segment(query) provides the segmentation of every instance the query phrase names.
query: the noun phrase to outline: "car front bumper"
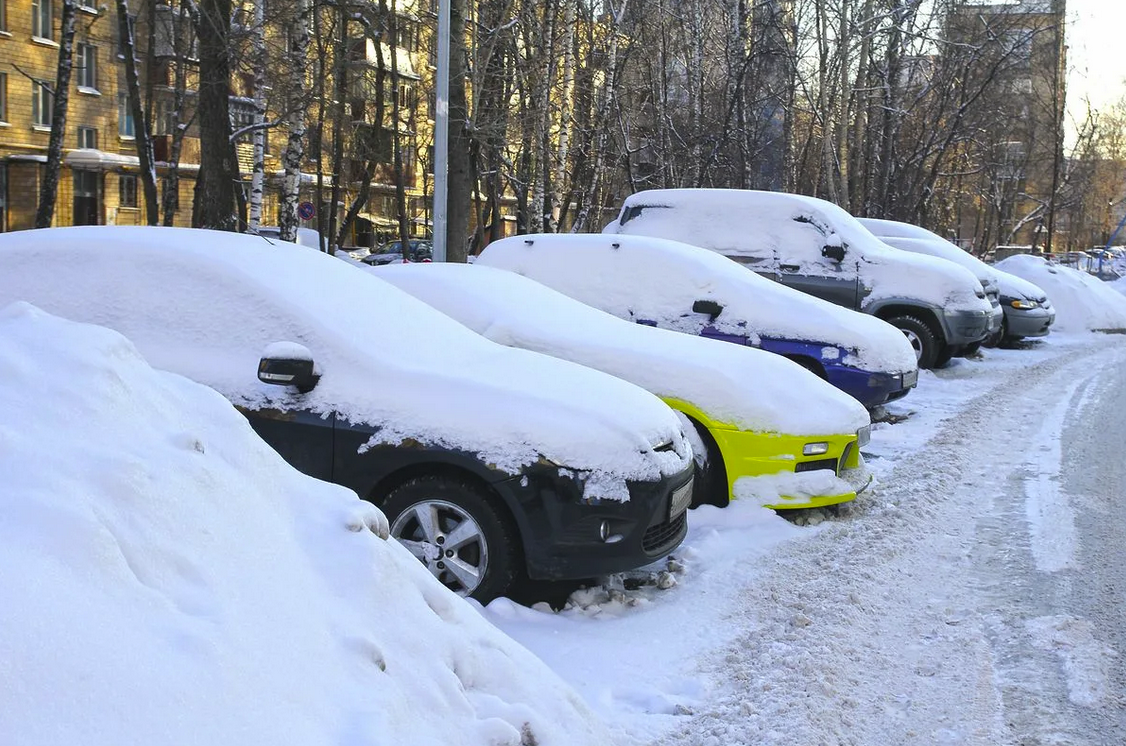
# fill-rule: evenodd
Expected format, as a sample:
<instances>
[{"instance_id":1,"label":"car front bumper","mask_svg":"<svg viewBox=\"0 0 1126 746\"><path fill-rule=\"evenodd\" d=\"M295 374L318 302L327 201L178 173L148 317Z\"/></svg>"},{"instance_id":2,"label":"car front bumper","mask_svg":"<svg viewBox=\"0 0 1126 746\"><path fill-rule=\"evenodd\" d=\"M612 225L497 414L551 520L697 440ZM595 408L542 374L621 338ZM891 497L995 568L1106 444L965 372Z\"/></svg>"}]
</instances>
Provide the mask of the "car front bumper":
<instances>
[{"instance_id":1,"label":"car front bumper","mask_svg":"<svg viewBox=\"0 0 1126 746\"><path fill-rule=\"evenodd\" d=\"M951 348L959 349L982 340L987 336L991 317L991 311L948 311L943 313L944 330L947 338L946 342Z\"/></svg>"},{"instance_id":2,"label":"car front bumper","mask_svg":"<svg viewBox=\"0 0 1126 746\"><path fill-rule=\"evenodd\" d=\"M1055 319L1055 309L1041 307L1023 310L1014 308L1010 306L1005 307L1006 336L1012 338L1038 337L1047 335Z\"/></svg>"},{"instance_id":3,"label":"car front bumper","mask_svg":"<svg viewBox=\"0 0 1126 746\"><path fill-rule=\"evenodd\" d=\"M492 486L506 495L506 501L520 506L522 515L516 517L522 536L528 576L534 579L579 579L633 570L667 555L682 542L687 531L687 508L691 500L694 469L691 465L679 473L655 482L628 482L630 500L624 501L583 499L581 482L559 469L537 468ZM605 521L608 531L603 539L602 525Z\"/></svg>"},{"instance_id":4,"label":"car front bumper","mask_svg":"<svg viewBox=\"0 0 1126 746\"><path fill-rule=\"evenodd\" d=\"M918 369L904 373L894 373L872 372L842 365L825 364L827 382L856 399L867 408L871 409L887 402L905 396L910 389L917 385Z\"/></svg>"}]
</instances>

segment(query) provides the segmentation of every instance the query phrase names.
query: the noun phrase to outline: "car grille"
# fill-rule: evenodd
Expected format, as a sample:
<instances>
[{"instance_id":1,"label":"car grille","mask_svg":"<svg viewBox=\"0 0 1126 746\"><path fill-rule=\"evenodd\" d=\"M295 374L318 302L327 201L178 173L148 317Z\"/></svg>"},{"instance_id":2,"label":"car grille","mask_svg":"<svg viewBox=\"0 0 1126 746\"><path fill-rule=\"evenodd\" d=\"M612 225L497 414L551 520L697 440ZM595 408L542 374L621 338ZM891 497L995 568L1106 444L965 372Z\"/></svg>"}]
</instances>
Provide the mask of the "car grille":
<instances>
[{"instance_id":1,"label":"car grille","mask_svg":"<svg viewBox=\"0 0 1126 746\"><path fill-rule=\"evenodd\" d=\"M795 468L796 473L807 472L821 470L829 470L836 473L838 463L837 459L829 458L804 462L797 464Z\"/></svg>"},{"instance_id":2,"label":"car grille","mask_svg":"<svg viewBox=\"0 0 1126 746\"><path fill-rule=\"evenodd\" d=\"M642 548L648 554L657 554L663 549L672 547L685 529L687 518L687 510L670 521L666 520L651 526L646 530L642 538Z\"/></svg>"}]
</instances>

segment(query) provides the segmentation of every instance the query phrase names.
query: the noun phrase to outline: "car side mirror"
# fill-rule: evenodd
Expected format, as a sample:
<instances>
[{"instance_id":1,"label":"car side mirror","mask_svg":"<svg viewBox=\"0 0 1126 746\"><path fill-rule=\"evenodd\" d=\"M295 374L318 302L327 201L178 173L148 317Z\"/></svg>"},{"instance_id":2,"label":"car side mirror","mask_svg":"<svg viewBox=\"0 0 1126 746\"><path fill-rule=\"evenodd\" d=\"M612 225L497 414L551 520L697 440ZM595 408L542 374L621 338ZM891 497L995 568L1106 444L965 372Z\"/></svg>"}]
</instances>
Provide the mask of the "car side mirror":
<instances>
[{"instance_id":1,"label":"car side mirror","mask_svg":"<svg viewBox=\"0 0 1126 746\"><path fill-rule=\"evenodd\" d=\"M822 256L830 259L836 262L844 261L846 250L843 245L824 245L821 251Z\"/></svg>"},{"instance_id":2,"label":"car side mirror","mask_svg":"<svg viewBox=\"0 0 1126 746\"><path fill-rule=\"evenodd\" d=\"M314 389L320 378L310 351L302 345L282 342L271 345L264 351L258 366L258 377L261 382L276 385L293 386L301 393L306 393Z\"/></svg>"},{"instance_id":3,"label":"car side mirror","mask_svg":"<svg viewBox=\"0 0 1126 746\"><path fill-rule=\"evenodd\" d=\"M692 308L693 313L707 314L712 321L723 311L724 306L713 300L700 299L694 302Z\"/></svg>"}]
</instances>

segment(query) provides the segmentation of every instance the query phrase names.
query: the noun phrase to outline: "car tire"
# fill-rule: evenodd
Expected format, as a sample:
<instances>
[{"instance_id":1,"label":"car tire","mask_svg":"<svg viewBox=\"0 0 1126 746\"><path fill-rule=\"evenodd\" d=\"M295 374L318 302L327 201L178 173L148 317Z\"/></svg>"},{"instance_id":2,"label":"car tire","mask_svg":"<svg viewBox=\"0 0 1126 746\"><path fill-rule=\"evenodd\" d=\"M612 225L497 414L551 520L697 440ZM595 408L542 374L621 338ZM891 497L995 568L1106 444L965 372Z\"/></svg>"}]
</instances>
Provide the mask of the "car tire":
<instances>
[{"instance_id":1,"label":"car tire","mask_svg":"<svg viewBox=\"0 0 1126 746\"><path fill-rule=\"evenodd\" d=\"M478 488L458 480L436 475L408 480L391 491L381 505L391 526L391 536L401 542L444 585L460 595L469 596L484 604L505 593L517 577L520 555L518 532L510 516Z\"/></svg>"},{"instance_id":2,"label":"car tire","mask_svg":"<svg viewBox=\"0 0 1126 746\"><path fill-rule=\"evenodd\" d=\"M904 333L916 354L918 367L924 369L928 369L938 366L939 355L946 352L946 345L941 344L929 325L917 317L906 315L888 318L887 322ZM948 355L946 361L950 360Z\"/></svg>"},{"instance_id":3,"label":"car tire","mask_svg":"<svg viewBox=\"0 0 1126 746\"><path fill-rule=\"evenodd\" d=\"M704 444L706 451L704 464L696 468L694 478L692 504L693 508L706 504L725 508L730 503L730 494L726 469L722 455L715 440L709 431L701 423L689 418Z\"/></svg>"}]
</instances>

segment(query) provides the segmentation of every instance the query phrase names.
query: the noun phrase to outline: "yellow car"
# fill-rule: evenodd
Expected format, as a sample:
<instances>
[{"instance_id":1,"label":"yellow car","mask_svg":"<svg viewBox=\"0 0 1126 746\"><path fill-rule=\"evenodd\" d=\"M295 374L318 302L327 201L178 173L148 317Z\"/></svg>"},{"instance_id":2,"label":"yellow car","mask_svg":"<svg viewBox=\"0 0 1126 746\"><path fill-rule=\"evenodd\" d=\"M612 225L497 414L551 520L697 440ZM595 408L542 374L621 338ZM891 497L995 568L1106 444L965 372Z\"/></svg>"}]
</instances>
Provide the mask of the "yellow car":
<instances>
[{"instance_id":1,"label":"yellow car","mask_svg":"<svg viewBox=\"0 0 1126 746\"><path fill-rule=\"evenodd\" d=\"M631 323L593 308L519 275L483 266L446 264L411 264L366 269L496 342L561 358L617 376L653 392L692 423L700 441L695 446L698 470L693 503L725 505L733 497L751 498L775 509L808 508L850 501L869 481L859 452L869 436L870 418L864 406L792 361L756 349Z\"/></svg>"}]
</instances>

